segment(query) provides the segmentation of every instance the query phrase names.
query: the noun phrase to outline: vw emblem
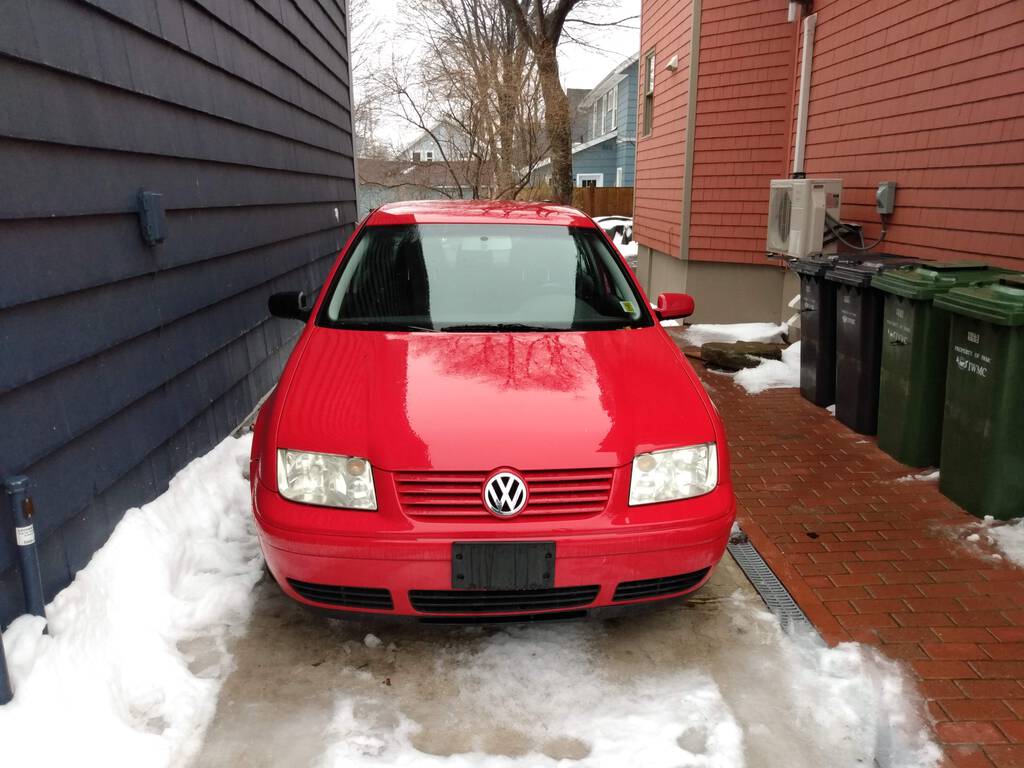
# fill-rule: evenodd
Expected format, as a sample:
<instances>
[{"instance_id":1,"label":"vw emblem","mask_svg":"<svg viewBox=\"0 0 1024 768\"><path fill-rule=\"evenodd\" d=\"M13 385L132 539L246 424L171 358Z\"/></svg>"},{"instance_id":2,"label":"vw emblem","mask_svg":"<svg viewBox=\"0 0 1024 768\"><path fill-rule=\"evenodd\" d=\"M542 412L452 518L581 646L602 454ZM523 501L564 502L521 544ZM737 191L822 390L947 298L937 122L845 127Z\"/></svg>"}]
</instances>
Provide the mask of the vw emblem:
<instances>
[{"instance_id":1,"label":"vw emblem","mask_svg":"<svg viewBox=\"0 0 1024 768\"><path fill-rule=\"evenodd\" d=\"M525 507L528 497L528 491L525 481L519 474L509 471L498 471L489 477L484 484L484 491L483 495L485 504L492 513L500 517L511 517L517 515Z\"/></svg>"}]
</instances>

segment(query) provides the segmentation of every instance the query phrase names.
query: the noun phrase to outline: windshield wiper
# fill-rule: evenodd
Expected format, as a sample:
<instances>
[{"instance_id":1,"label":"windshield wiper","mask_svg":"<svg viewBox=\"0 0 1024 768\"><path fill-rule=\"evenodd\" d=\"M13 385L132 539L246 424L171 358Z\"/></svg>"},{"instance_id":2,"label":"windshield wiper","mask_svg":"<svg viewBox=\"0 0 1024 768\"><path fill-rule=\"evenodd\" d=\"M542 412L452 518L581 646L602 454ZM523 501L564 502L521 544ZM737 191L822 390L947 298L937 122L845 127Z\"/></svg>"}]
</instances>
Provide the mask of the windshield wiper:
<instances>
[{"instance_id":1,"label":"windshield wiper","mask_svg":"<svg viewBox=\"0 0 1024 768\"><path fill-rule=\"evenodd\" d=\"M438 329L444 332L514 332L518 331L531 332L548 332L566 330L549 326L543 326L515 323L481 323L477 324L448 325Z\"/></svg>"},{"instance_id":2,"label":"windshield wiper","mask_svg":"<svg viewBox=\"0 0 1024 768\"><path fill-rule=\"evenodd\" d=\"M423 332L436 333L440 331L435 328L403 323L374 321L372 322L348 322L334 326L341 329L351 329L400 332Z\"/></svg>"}]
</instances>

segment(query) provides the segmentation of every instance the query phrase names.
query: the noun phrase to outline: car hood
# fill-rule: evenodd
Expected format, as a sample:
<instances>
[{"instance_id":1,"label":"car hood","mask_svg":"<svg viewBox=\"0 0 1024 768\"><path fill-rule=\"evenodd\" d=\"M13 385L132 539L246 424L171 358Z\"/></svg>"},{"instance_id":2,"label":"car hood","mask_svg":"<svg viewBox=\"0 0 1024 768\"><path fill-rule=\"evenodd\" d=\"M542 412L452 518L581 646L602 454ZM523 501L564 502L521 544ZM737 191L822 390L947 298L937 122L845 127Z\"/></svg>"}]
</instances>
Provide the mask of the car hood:
<instances>
[{"instance_id":1,"label":"car hood","mask_svg":"<svg viewBox=\"0 0 1024 768\"><path fill-rule=\"evenodd\" d=\"M715 432L702 389L679 350L659 327L595 332L451 334L350 331L312 327L291 369L278 420L277 447L366 457L381 469L487 470L507 465L521 470L621 466L639 452L715 440Z\"/></svg>"}]
</instances>

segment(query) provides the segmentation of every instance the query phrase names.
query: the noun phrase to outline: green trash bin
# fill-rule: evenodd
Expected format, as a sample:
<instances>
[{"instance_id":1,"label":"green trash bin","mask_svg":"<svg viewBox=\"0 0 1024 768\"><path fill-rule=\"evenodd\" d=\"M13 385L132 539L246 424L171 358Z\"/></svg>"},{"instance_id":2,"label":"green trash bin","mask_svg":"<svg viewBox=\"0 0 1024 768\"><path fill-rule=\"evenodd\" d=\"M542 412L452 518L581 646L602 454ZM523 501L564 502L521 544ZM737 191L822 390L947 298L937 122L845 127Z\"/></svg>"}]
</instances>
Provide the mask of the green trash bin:
<instances>
[{"instance_id":1,"label":"green trash bin","mask_svg":"<svg viewBox=\"0 0 1024 768\"><path fill-rule=\"evenodd\" d=\"M927 262L916 266L906 266L878 274L872 280L872 286L885 294L883 322L877 433L879 447L900 462L913 467L935 466L939 463L949 331L949 314L933 306L933 299L954 287L995 280L1009 272L977 262L964 261L948 263Z\"/></svg>"},{"instance_id":2,"label":"green trash bin","mask_svg":"<svg viewBox=\"0 0 1024 768\"><path fill-rule=\"evenodd\" d=\"M972 514L1003 519L1024 516L1024 273L1012 273L986 285L956 288L936 298L935 305L951 313L951 319L940 471L940 491Z\"/></svg>"}]
</instances>

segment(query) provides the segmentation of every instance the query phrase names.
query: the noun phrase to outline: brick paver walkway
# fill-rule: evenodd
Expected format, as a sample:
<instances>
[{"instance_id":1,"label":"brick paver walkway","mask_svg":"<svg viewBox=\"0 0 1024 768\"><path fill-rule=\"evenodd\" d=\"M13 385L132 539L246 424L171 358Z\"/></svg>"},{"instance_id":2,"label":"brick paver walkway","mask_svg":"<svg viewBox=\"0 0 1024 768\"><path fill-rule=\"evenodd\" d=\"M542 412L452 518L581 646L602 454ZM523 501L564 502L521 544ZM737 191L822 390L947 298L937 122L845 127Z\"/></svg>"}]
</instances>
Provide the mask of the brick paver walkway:
<instances>
[{"instance_id":1,"label":"brick paver walkway","mask_svg":"<svg viewBox=\"0 0 1024 768\"><path fill-rule=\"evenodd\" d=\"M936 481L898 480L919 472L896 462L878 449L873 439L853 433L824 410L802 399L796 389L772 390L753 397L724 377L695 365L726 422L741 526L826 640L832 643L853 640L875 645L891 658L902 660L915 677L930 712L935 736L946 750L948 766L1024 767L1024 570L993 557L991 549L965 540L978 521L939 493Z\"/></svg>"}]
</instances>

